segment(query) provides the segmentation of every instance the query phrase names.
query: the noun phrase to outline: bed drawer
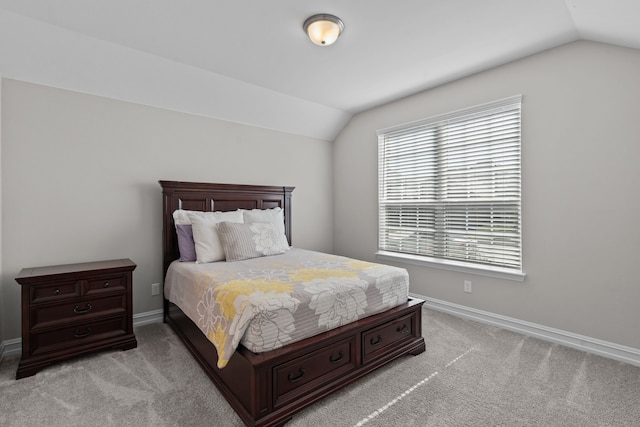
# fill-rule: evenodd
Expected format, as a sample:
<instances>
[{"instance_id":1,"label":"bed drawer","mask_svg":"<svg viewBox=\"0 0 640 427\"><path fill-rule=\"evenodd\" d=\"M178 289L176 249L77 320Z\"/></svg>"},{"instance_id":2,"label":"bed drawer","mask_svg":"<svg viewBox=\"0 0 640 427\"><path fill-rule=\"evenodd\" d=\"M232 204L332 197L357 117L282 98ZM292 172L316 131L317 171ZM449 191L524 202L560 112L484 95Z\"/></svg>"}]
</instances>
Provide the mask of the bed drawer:
<instances>
[{"instance_id":1,"label":"bed drawer","mask_svg":"<svg viewBox=\"0 0 640 427\"><path fill-rule=\"evenodd\" d=\"M278 366L273 369L274 407L283 405L309 390L315 389L324 383L355 369L355 359L356 339L352 337L336 343L324 348L310 353Z\"/></svg>"},{"instance_id":2,"label":"bed drawer","mask_svg":"<svg viewBox=\"0 0 640 427\"><path fill-rule=\"evenodd\" d=\"M389 324L384 325L367 331L363 334L363 340L362 344L363 352L363 362L366 363L385 354L387 349L390 346L403 340L410 340L414 336L415 326L415 315L407 315L397 319Z\"/></svg>"}]
</instances>

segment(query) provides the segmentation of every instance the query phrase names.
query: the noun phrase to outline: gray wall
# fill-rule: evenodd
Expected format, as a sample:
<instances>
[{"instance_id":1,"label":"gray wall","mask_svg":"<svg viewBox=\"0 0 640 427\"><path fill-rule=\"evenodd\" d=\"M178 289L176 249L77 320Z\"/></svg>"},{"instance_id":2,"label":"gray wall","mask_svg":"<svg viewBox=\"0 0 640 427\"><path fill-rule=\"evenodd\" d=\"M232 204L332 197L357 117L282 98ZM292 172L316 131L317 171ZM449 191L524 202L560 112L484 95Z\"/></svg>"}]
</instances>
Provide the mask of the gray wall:
<instances>
[{"instance_id":1,"label":"gray wall","mask_svg":"<svg viewBox=\"0 0 640 427\"><path fill-rule=\"evenodd\" d=\"M403 264L410 272L412 292L444 301L635 348L640 348L640 318L638 306L640 299L640 166L640 51L590 42L576 42L358 114L334 142L334 247L336 253L374 261L377 247L377 149L376 130L518 94L523 94L522 116L523 242L524 269L527 275L523 283ZM463 280L472 280L473 294L463 293Z\"/></svg>"},{"instance_id":2,"label":"gray wall","mask_svg":"<svg viewBox=\"0 0 640 427\"><path fill-rule=\"evenodd\" d=\"M22 267L128 257L139 265L134 272L134 314L161 309L161 296L151 296L150 284L162 281L161 252L161 196L160 179L189 181L293 186L293 246L332 252L332 142L160 109L3 78L2 83L1 183L2 233L1 262L2 270L0 319L5 326L0 341L20 337L19 285L13 279Z\"/></svg>"}]
</instances>

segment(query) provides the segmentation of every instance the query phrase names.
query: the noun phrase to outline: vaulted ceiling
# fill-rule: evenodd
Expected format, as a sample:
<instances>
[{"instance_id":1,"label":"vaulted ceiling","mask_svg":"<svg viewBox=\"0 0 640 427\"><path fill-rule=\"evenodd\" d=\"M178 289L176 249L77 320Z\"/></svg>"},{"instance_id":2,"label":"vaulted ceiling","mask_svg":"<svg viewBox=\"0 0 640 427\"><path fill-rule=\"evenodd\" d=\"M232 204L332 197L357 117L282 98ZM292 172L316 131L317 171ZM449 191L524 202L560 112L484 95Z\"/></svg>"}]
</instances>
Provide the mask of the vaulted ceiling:
<instances>
[{"instance_id":1,"label":"vaulted ceiling","mask_svg":"<svg viewBox=\"0 0 640 427\"><path fill-rule=\"evenodd\" d=\"M640 49L640 0L327 0L320 2L293 0L55 0L0 0L0 76L28 81L329 140L333 140L353 114L580 38ZM346 25L341 38L331 47L314 46L302 31L303 20L317 12L338 15Z\"/></svg>"}]
</instances>

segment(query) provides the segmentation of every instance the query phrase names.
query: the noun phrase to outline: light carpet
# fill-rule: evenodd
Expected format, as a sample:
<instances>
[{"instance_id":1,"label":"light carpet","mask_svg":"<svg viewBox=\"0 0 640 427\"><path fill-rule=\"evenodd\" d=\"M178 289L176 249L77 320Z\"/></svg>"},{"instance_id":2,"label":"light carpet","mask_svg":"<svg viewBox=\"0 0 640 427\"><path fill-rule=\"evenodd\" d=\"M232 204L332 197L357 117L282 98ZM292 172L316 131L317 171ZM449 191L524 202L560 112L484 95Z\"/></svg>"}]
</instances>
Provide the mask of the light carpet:
<instances>
[{"instance_id":1,"label":"light carpet","mask_svg":"<svg viewBox=\"0 0 640 427\"><path fill-rule=\"evenodd\" d=\"M380 369L295 415L289 426L490 426L640 426L640 368L432 310L424 309L423 329L427 350L421 355L404 357ZM244 425L167 325L156 323L135 328L139 348L127 351L106 352L54 365L33 376L15 381L18 358L5 358L0 365L0 426L232 426Z\"/></svg>"}]
</instances>

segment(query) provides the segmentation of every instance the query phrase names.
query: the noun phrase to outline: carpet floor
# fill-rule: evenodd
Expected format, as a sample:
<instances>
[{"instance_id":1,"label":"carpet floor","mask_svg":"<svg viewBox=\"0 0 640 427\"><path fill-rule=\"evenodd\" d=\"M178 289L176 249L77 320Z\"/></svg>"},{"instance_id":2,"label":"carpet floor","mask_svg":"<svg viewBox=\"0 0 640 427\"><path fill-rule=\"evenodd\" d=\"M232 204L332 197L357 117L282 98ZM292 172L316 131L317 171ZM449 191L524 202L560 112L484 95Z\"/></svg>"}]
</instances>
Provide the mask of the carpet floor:
<instances>
[{"instance_id":1,"label":"carpet floor","mask_svg":"<svg viewBox=\"0 0 640 427\"><path fill-rule=\"evenodd\" d=\"M403 357L296 414L288 426L385 426L640 426L640 368L443 313L424 309L423 331L428 350L420 355ZM166 324L156 323L135 328L139 346L133 350L100 353L51 366L30 377L15 381L18 358L6 357L0 364L0 426L211 426L234 427L243 424L177 337Z\"/></svg>"}]
</instances>

